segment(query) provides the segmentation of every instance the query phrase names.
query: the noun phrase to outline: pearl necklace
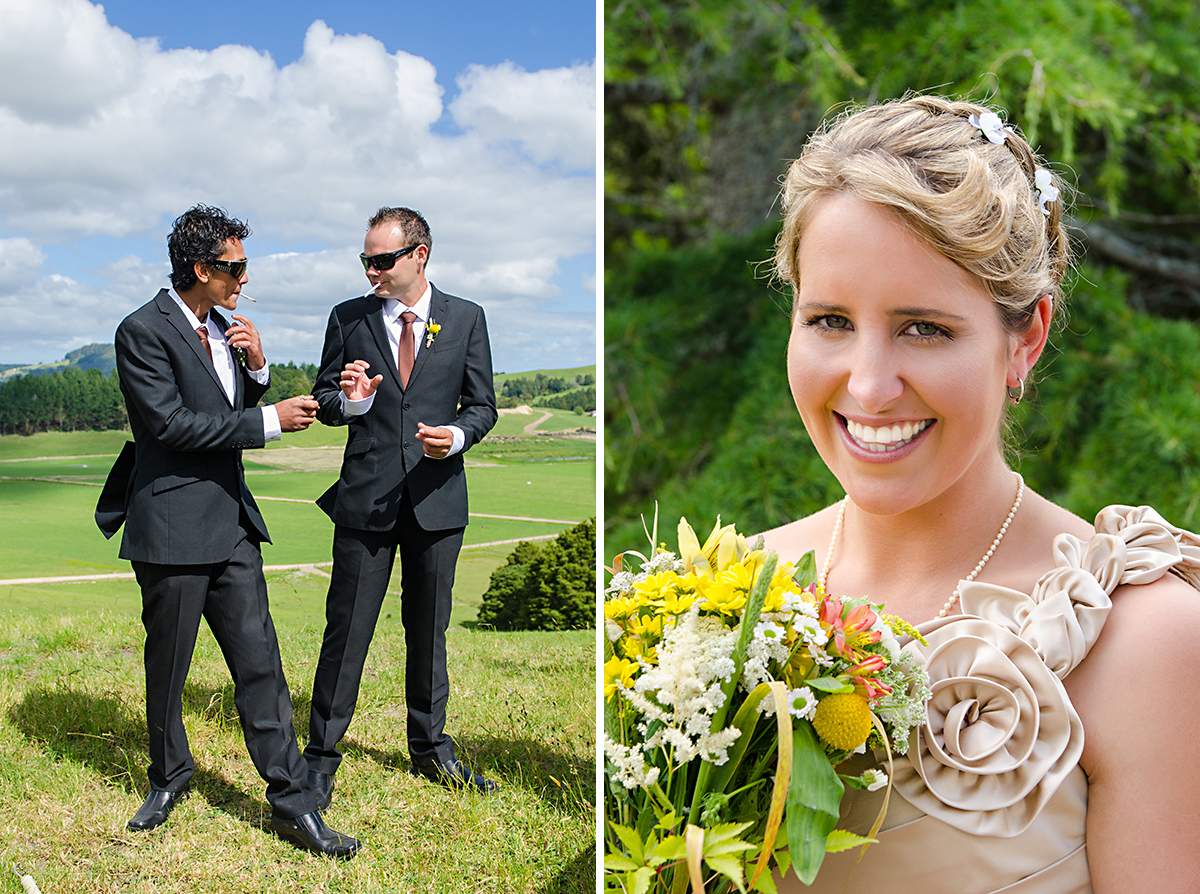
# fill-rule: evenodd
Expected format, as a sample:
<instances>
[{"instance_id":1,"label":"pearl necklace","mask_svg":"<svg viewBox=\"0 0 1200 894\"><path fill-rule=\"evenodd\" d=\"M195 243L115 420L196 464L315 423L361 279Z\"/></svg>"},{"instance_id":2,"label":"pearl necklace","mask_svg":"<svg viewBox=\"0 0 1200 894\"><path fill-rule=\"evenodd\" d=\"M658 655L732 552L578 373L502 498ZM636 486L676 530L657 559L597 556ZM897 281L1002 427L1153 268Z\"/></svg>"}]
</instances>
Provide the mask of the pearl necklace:
<instances>
[{"instance_id":1,"label":"pearl necklace","mask_svg":"<svg viewBox=\"0 0 1200 894\"><path fill-rule=\"evenodd\" d=\"M972 582L986 565L1003 539L1022 501L1024 489L1024 482L1020 473L1015 473L1018 481L1018 486L1014 502L997 535L972 572L956 586L951 597L939 612L936 618L944 618L961 596L960 587L962 582ZM831 539L819 579L820 586L824 589L831 567L836 546L840 537L849 496L847 495L841 502Z\"/></svg>"}]
</instances>

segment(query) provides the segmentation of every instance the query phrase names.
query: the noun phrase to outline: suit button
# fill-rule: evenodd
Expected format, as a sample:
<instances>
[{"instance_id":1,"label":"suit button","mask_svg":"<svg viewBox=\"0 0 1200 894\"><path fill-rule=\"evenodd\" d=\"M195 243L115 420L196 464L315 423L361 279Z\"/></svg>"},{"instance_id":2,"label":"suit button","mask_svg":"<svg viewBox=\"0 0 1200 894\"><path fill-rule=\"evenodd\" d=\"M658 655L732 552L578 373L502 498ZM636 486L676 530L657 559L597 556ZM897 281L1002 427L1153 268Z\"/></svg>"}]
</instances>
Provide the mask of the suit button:
<instances>
[{"instance_id":1,"label":"suit button","mask_svg":"<svg viewBox=\"0 0 1200 894\"><path fill-rule=\"evenodd\" d=\"M408 410L406 409L410 409L410 403L406 401L403 404L403 409Z\"/></svg>"},{"instance_id":2,"label":"suit button","mask_svg":"<svg viewBox=\"0 0 1200 894\"><path fill-rule=\"evenodd\" d=\"M408 449L410 445L408 441L404 441L403 444L404 449Z\"/></svg>"}]
</instances>

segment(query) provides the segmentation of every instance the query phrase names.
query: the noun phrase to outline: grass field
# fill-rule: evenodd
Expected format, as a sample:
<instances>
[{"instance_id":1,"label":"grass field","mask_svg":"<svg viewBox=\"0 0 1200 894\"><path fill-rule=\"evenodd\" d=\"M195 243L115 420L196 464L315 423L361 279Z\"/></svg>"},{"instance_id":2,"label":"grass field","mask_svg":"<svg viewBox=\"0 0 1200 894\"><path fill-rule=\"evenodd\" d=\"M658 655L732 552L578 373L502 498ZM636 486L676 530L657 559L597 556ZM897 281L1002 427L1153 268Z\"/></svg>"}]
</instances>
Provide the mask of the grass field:
<instances>
[{"instance_id":1,"label":"grass field","mask_svg":"<svg viewBox=\"0 0 1200 894\"><path fill-rule=\"evenodd\" d=\"M374 892L378 891L579 892L595 890L594 632L502 633L476 629L475 614L490 575L520 538L548 537L595 513L595 441L526 432L486 439L467 455L472 518L457 573L449 645L452 686L448 726L464 755L503 785L495 797L453 793L410 777L404 740L403 630L399 622L398 568L376 633L329 823L364 839L367 848L354 860L343 864L299 853L263 830L270 812L241 738L228 675L212 637L203 630L185 695L185 719L199 767L192 792L160 830L136 836L123 828L147 791L139 592L131 578L0 585L0 802L10 831L0 836L4 873L15 861L34 876L43 892ZM91 432L0 438L0 580L130 572L118 553L119 537L105 541L91 515L101 483L127 434ZM246 452L247 477L276 543L263 549L265 565L299 566L268 572L268 587L302 742L309 688L322 630L332 525L312 501L336 479L345 431L317 426L264 450ZM553 432L579 427L579 416L555 411Z\"/></svg>"}]
</instances>

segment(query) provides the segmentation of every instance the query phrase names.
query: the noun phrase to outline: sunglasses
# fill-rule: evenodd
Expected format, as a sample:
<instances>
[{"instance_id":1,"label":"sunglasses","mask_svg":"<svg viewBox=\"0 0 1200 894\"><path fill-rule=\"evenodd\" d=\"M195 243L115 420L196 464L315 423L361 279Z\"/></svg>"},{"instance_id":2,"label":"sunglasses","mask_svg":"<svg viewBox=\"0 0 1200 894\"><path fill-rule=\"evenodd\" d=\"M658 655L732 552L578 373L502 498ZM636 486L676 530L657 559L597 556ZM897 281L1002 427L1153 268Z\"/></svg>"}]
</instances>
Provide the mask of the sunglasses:
<instances>
[{"instance_id":1,"label":"sunglasses","mask_svg":"<svg viewBox=\"0 0 1200 894\"><path fill-rule=\"evenodd\" d=\"M227 273L236 279L241 279L247 268L248 260L244 259L239 261L230 261L216 260L208 262L208 265L214 269Z\"/></svg>"},{"instance_id":2,"label":"sunglasses","mask_svg":"<svg viewBox=\"0 0 1200 894\"><path fill-rule=\"evenodd\" d=\"M360 260L365 271L372 267L381 272L389 270L395 266L396 262L419 247L421 242L396 251L370 256L360 253Z\"/></svg>"}]
</instances>

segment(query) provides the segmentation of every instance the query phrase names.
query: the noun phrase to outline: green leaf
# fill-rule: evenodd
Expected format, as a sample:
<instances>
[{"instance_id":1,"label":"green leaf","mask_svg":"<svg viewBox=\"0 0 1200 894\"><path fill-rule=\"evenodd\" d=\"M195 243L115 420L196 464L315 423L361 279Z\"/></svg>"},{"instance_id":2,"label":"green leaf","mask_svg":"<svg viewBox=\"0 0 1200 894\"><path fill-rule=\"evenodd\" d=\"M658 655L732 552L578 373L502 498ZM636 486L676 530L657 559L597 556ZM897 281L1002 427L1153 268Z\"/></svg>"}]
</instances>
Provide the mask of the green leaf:
<instances>
[{"instance_id":1,"label":"green leaf","mask_svg":"<svg viewBox=\"0 0 1200 894\"><path fill-rule=\"evenodd\" d=\"M635 872L628 887L629 894L647 894L654 876L653 870L643 867Z\"/></svg>"},{"instance_id":2,"label":"green leaf","mask_svg":"<svg viewBox=\"0 0 1200 894\"><path fill-rule=\"evenodd\" d=\"M645 843L636 830L610 821L610 826L620 839L637 867L644 864Z\"/></svg>"},{"instance_id":3,"label":"green leaf","mask_svg":"<svg viewBox=\"0 0 1200 894\"><path fill-rule=\"evenodd\" d=\"M741 860L731 856L719 856L709 857L705 855L705 862L711 870L715 871L731 879L734 885L744 894L745 890L743 864Z\"/></svg>"},{"instance_id":4,"label":"green leaf","mask_svg":"<svg viewBox=\"0 0 1200 894\"><path fill-rule=\"evenodd\" d=\"M642 868L640 864L623 854L613 853L605 855L603 862L605 870L614 872L625 871L635 871Z\"/></svg>"},{"instance_id":5,"label":"green leaf","mask_svg":"<svg viewBox=\"0 0 1200 894\"><path fill-rule=\"evenodd\" d=\"M762 892L764 894L778 894L772 873L768 871L764 871L759 877L750 890Z\"/></svg>"},{"instance_id":6,"label":"green leaf","mask_svg":"<svg viewBox=\"0 0 1200 894\"><path fill-rule=\"evenodd\" d=\"M726 823L717 825L705 830L704 849L704 856L706 860L711 855L723 855L748 850L754 850L755 846L740 838L741 834L751 827L753 823Z\"/></svg>"},{"instance_id":7,"label":"green leaf","mask_svg":"<svg viewBox=\"0 0 1200 894\"><path fill-rule=\"evenodd\" d=\"M825 855L827 840L838 819L840 802L844 791L843 784L830 764L809 722L801 720L796 722L793 732L793 764L787 811L787 836L795 873L804 884L809 885L815 878Z\"/></svg>"},{"instance_id":8,"label":"green leaf","mask_svg":"<svg viewBox=\"0 0 1200 894\"><path fill-rule=\"evenodd\" d=\"M814 551L810 550L801 557L796 563L792 578L800 588L804 588L818 580L817 570Z\"/></svg>"},{"instance_id":9,"label":"green leaf","mask_svg":"<svg viewBox=\"0 0 1200 894\"><path fill-rule=\"evenodd\" d=\"M806 686L829 693L846 693L854 691L852 684L846 682L833 677L819 677L803 681Z\"/></svg>"},{"instance_id":10,"label":"green leaf","mask_svg":"<svg viewBox=\"0 0 1200 894\"><path fill-rule=\"evenodd\" d=\"M834 853L850 849L862 845L877 843L877 839L859 835L846 830L834 829L830 833L826 843L826 853Z\"/></svg>"},{"instance_id":11,"label":"green leaf","mask_svg":"<svg viewBox=\"0 0 1200 894\"><path fill-rule=\"evenodd\" d=\"M755 728L761 715L757 709L762 700L770 691L769 683L762 682L745 699L734 716L731 726L740 730L741 734L727 751L727 763L712 769L709 781L709 790L715 793L722 793L738 769L749 745Z\"/></svg>"}]
</instances>

